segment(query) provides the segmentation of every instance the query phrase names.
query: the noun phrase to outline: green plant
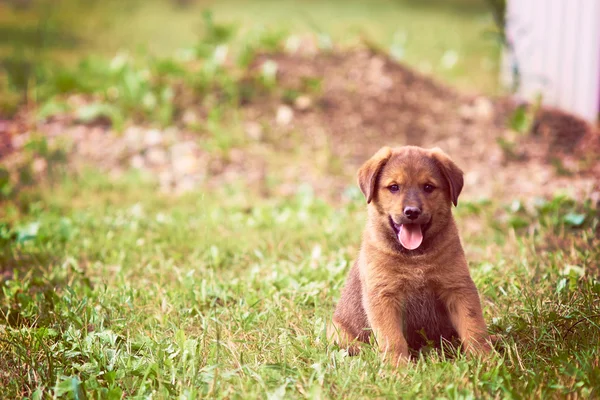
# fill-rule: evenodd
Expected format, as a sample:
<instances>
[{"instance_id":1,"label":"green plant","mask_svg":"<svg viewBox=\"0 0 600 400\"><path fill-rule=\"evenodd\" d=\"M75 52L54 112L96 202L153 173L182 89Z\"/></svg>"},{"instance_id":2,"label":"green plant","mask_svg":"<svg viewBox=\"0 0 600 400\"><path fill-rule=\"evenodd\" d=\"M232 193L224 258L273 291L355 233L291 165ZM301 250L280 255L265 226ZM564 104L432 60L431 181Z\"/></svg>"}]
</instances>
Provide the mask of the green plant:
<instances>
[{"instance_id":1,"label":"green plant","mask_svg":"<svg viewBox=\"0 0 600 400\"><path fill-rule=\"evenodd\" d=\"M50 191L42 189L27 208L16 208L9 218L7 206L0 211L0 264L9 267L0 296L0 344L3 393L8 396L61 396L119 398L124 395L165 397L196 396L224 398L274 396L302 397L308 394L324 398L411 397L594 397L600 385L600 377L596 374L600 333L597 269L599 213L593 205L558 196L531 204L519 201L506 205L491 201L461 204L456 211L459 224L474 214L479 222L475 236L463 231L464 246L470 257L473 277L482 294L485 316L492 332L501 337L497 353L485 360L461 357L450 360L435 352L426 354L398 372L379 360L377 350L367 347L355 358L325 342L324 330L347 271L359 247L359 233L365 218L362 194L349 192L347 203L335 207L319 199L308 185L299 187L295 196L263 199L235 184L176 198L159 196L152 187L127 176L117 182L91 171L77 179L67 179ZM38 142L31 147L43 152L44 145Z\"/></svg>"}]
</instances>

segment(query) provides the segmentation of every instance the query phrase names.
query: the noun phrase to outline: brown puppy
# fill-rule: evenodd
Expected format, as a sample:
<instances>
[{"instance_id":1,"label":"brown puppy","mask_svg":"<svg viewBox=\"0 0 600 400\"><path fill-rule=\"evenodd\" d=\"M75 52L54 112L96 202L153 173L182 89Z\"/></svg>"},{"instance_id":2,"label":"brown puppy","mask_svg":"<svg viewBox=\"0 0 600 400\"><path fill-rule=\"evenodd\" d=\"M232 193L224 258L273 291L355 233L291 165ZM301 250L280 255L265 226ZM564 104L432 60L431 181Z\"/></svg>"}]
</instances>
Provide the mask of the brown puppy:
<instances>
[{"instance_id":1,"label":"brown puppy","mask_svg":"<svg viewBox=\"0 0 600 400\"><path fill-rule=\"evenodd\" d=\"M395 363L409 358L411 350L416 351L429 342L440 344L441 339L460 338L466 351L489 351L487 328L484 321L477 289L471 279L456 225L451 212L452 202L455 206L463 185L463 173L440 148L428 150L411 146L396 148L383 147L358 170L358 183L368 203L368 218L359 255L351 269L328 331L328 337L355 355L358 351L357 342L368 342L372 331L380 350Z\"/></svg>"}]
</instances>

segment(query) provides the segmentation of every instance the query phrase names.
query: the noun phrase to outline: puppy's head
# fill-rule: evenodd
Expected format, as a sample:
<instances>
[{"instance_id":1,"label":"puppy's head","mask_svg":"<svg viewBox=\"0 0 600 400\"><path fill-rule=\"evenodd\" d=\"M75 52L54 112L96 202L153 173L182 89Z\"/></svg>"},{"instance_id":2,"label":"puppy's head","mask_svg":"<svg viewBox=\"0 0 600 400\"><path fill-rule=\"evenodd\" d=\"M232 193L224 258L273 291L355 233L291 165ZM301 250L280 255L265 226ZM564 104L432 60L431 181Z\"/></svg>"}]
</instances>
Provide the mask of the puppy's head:
<instances>
[{"instance_id":1,"label":"puppy's head","mask_svg":"<svg viewBox=\"0 0 600 400\"><path fill-rule=\"evenodd\" d=\"M427 149L411 146L397 148L383 147L358 170L358 183L370 206L375 212L370 213L371 220L380 235L407 250L415 250L422 246L423 242L431 239L447 225L451 215L451 204L457 205L458 198L463 186L463 173L443 151L437 148Z\"/></svg>"}]
</instances>

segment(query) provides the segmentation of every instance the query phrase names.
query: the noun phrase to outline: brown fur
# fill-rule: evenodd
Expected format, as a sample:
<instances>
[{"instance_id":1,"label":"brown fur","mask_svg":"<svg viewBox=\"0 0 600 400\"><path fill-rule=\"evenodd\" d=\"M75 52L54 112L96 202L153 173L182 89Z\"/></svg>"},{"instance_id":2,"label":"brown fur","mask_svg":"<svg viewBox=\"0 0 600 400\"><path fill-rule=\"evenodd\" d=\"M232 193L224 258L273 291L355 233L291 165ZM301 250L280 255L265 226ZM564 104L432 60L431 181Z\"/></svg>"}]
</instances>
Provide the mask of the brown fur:
<instances>
[{"instance_id":1,"label":"brown fur","mask_svg":"<svg viewBox=\"0 0 600 400\"><path fill-rule=\"evenodd\" d=\"M466 351L489 351L487 328L483 318L478 292L470 276L457 228L451 212L452 203L456 205L463 185L463 173L440 148L428 150L411 146L392 149L386 146L380 150L358 170L358 183L368 202L368 218L358 258L351 269L328 331L329 338L354 354L358 353L360 342L368 342L372 332L380 350L390 357L394 363L408 359L411 352L417 351L429 343L440 344L442 340L460 339ZM423 211L416 221L422 226L423 242L416 250L407 250L400 243L392 222L407 223L403 210L408 206L417 206ZM394 183L401 188L395 194L389 189ZM427 183L435 189L429 194L423 189Z\"/></svg>"}]
</instances>

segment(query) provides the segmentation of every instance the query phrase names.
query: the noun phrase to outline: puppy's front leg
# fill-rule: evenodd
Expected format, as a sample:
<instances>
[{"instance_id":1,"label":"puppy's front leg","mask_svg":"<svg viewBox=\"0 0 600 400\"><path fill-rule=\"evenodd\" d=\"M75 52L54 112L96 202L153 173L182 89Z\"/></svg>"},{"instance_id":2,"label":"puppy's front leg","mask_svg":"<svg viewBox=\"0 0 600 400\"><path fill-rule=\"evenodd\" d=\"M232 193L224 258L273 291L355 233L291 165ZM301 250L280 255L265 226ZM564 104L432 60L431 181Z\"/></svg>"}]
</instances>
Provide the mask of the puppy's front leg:
<instances>
[{"instance_id":1,"label":"puppy's front leg","mask_svg":"<svg viewBox=\"0 0 600 400\"><path fill-rule=\"evenodd\" d=\"M468 276L464 276L459 280L445 284L440 293L440 298L445 302L451 321L463 344L468 352L481 352L485 353L489 352L491 348L488 342L489 338L486 325L483 317L481 305L478 292L472 279Z\"/></svg>"},{"instance_id":2,"label":"puppy's front leg","mask_svg":"<svg viewBox=\"0 0 600 400\"><path fill-rule=\"evenodd\" d=\"M395 365L406 362L409 358L408 346L402 330L402 300L395 296L388 296L376 291L367 289L364 294L365 304L365 310L367 314L371 328L375 336L379 349L385 356L389 360Z\"/></svg>"}]
</instances>

